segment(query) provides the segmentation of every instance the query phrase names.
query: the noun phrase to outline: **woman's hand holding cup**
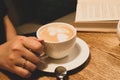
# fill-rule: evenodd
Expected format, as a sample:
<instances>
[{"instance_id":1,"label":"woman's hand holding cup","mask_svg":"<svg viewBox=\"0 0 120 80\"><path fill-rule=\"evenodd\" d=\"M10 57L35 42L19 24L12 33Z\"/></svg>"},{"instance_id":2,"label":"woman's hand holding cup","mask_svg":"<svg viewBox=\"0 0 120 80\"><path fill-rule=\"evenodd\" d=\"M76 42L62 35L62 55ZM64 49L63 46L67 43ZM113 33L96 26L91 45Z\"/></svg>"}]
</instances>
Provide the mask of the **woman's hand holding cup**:
<instances>
[{"instance_id":1,"label":"woman's hand holding cup","mask_svg":"<svg viewBox=\"0 0 120 80\"><path fill-rule=\"evenodd\" d=\"M25 78L30 76L32 73L37 67L37 66L40 62L40 60L38 56L36 55L40 55L43 51L43 45L39 42L37 38L33 37L26 37L22 36L18 36L12 39L13 40L8 41L0 46L1 51L0 54L0 64L3 64L1 65L0 66L0 68L3 69L7 70L20 76Z\"/></svg>"}]
</instances>

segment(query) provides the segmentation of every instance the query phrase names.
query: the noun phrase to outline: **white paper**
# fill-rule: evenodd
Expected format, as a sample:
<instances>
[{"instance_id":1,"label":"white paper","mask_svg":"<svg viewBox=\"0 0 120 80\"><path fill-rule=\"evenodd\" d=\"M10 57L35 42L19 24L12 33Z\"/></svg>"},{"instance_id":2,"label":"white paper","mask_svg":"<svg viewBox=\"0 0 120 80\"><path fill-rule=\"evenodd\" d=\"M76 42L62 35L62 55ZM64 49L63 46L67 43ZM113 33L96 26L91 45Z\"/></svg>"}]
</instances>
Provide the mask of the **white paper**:
<instances>
[{"instance_id":1,"label":"white paper","mask_svg":"<svg viewBox=\"0 0 120 80\"><path fill-rule=\"evenodd\" d=\"M112 20L119 20L120 18L120 0L78 0L77 5L76 13L75 22L88 21L97 21Z\"/></svg>"}]
</instances>

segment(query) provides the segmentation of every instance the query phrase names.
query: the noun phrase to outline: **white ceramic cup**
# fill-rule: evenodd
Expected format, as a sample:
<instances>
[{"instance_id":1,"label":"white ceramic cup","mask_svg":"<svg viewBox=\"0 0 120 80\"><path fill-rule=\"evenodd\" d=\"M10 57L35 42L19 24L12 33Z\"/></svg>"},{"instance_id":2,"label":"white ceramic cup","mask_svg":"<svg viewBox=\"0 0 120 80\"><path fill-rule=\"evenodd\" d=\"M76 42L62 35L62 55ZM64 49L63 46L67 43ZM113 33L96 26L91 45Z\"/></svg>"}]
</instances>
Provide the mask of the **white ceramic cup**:
<instances>
[{"instance_id":1,"label":"white ceramic cup","mask_svg":"<svg viewBox=\"0 0 120 80\"><path fill-rule=\"evenodd\" d=\"M63 37L64 35L59 36L62 37L62 41L54 42L55 41L52 42L48 41L44 39L43 38L44 42L45 50L45 54L54 59L60 59L65 57L69 54L71 50L74 46L76 41L76 32L77 32L75 28L73 28L75 27L67 23L59 22L52 22L54 23L49 23L42 26L37 30L36 34L37 38L38 38L42 39L40 35L40 33L41 31L46 32L48 31L43 31L43 29L45 29L47 27L52 27L53 31L53 34L59 32L57 33L64 31L64 30L57 29L58 26L65 26L67 28L71 29L72 32L74 34L68 39L64 40L63 38L65 37ZM71 32L69 33L68 34L72 33ZM42 33L45 34L47 33Z\"/></svg>"},{"instance_id":2,"label":"white ceramic cup","mask_svg":"<svg viewBox=\"0 0 120 80\"><path fill-rule=\"evenodd\" d=\"M120 20L117 25L117 32L118 38L120 41Z\"/></svg>"}]
</instances>

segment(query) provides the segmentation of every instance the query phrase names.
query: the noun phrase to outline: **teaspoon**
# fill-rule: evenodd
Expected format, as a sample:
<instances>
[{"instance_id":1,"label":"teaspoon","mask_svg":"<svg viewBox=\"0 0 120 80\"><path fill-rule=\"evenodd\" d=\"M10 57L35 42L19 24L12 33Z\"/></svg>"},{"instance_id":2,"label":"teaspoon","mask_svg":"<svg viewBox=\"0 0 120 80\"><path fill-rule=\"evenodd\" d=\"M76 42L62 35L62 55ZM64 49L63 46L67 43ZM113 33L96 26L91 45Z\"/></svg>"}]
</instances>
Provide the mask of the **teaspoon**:
<instances>
[{"instance_id":1,"label":"teaspoon","mask_svg":"<svg viewBox=\"0 0 120 80\"><path fill-rule=\"evenodd\" d=\"M63 80L65 75L67 74L67 72L66 68L62 66L58 66L57 68L56 66L55 72L56 76L61 80Z\"/></svg>"}]
</instances>

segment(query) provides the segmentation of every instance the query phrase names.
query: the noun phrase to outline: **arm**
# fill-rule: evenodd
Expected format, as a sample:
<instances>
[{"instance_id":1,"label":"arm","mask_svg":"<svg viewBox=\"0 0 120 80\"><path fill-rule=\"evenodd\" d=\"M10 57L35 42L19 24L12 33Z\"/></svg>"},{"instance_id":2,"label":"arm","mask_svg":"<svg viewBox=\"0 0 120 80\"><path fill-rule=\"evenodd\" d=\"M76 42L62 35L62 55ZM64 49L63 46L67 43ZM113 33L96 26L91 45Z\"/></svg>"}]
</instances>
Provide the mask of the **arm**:
<instances>
[{"instance_id":1,"label":"arm","mask_svg":"<svg viewBox=\"0 0 120 80\"><path fill-rule=\"evenodd\" d=\"M8 16L7 14L4 18L4 23L6 31L6 37L7 41L11 39L17 35L16 31L13 25Z\"/></svg>"},{"instance_id":2,"label":"arm","mask_svg":"<svg viewBox=\"0 0 120 80\"><path fill-rule=\"evenodd\" d=\"M18 36L16 33L15 29L10 20L7 15L6 17L5 15L4 20L4 22L6 30L6 32L7 42L4 43L0 45L0 69L3 69L16 74L22 77L26 78L30 76L31 76L32 72L37 68L37 66L40 62L40 60L38 56L35 56L41 54L41 52L42 52L44 48L41 43L40 43L36 37L32 37Z\"/></svg>"}]
</instances>

